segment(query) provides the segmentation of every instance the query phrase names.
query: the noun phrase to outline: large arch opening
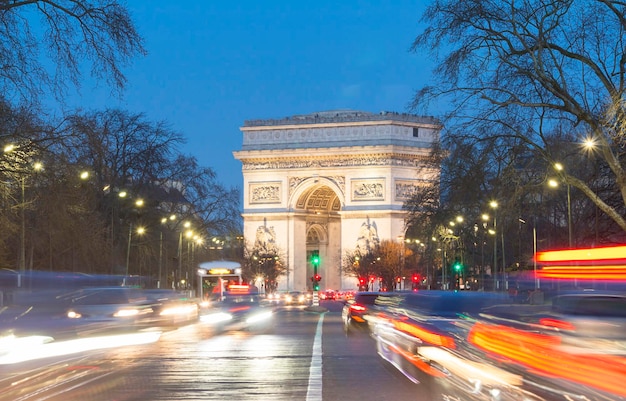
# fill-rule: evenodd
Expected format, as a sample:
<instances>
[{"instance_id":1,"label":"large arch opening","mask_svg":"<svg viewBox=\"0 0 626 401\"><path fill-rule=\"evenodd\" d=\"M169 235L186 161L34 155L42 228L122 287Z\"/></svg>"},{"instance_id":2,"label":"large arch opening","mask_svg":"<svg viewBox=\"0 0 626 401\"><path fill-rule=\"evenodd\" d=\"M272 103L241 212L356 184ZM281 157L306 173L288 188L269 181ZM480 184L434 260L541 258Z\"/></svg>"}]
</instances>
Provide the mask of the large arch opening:
<instances>
[{"instance_id":1,"label":"large arch opening","mask_svg":"<svg viewBox=\"0 0 626 401\"><path fill-rule=\"evenodd\" d=\"M341 262L340 258L341 248L341 217L340 213L342 204L340 196L327 184L318 182L305 189L297 198L294 207L294 211L304 221L303 229L294 233L294 240L298 248L306 250L304 264L306 265L305 278L307 290L313 290L313 283L310 278L317 274L323 276L320 285L320 289L340 289L341 285L340 268ZM317 268L312 262L313 255L318 255L320 261Z\"/></svg>"}]
</instances>

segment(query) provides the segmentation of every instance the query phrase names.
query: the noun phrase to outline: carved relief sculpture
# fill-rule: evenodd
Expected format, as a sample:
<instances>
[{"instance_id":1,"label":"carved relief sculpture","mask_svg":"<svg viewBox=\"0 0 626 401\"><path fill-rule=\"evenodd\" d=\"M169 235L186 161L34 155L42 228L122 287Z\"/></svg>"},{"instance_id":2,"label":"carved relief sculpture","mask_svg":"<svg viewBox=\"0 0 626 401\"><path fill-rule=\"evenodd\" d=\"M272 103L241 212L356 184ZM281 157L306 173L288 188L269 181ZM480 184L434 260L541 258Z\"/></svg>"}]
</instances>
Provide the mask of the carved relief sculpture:
<instances>
[{"instance_id":1,"label":"carved relief sculpture","mask_svg":"<svg viewBox=\"0 0 626 401\"><path fill-rule=\"evenodd\" d=\"M250 183L250 203L280 203L280 183Z\"/></svg>"}]
</instances>

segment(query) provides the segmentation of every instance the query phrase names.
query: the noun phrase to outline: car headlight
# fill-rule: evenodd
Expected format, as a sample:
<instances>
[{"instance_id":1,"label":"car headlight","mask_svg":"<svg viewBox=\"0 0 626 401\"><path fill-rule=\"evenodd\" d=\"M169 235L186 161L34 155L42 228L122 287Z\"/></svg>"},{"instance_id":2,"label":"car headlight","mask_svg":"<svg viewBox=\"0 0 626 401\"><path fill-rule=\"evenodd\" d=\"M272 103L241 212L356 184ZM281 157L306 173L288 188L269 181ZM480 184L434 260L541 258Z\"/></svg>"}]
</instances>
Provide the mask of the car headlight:
<instances>
[{"instance_id":1,"label":"car headlight","mask_svg":"<svg viewBox=\"0 0 626 401\"><path fill-rule=\"evenodd\" d=\"M112 316L117 317L128 317L135 316L139 314L139 310L137 309L120 309L122 310L119 310Z\"/></svg>"},{"instance_id":2,"label":"car headlight","mask_svg":"<svg viewBox=\"0 0 626 401\"><path fill-rule=\"evenodd\" d=\"M82 317L83 316L79 313L71 310L67 312L67 316L68 318L77 319Z\"/></svg>"}]
</instances>

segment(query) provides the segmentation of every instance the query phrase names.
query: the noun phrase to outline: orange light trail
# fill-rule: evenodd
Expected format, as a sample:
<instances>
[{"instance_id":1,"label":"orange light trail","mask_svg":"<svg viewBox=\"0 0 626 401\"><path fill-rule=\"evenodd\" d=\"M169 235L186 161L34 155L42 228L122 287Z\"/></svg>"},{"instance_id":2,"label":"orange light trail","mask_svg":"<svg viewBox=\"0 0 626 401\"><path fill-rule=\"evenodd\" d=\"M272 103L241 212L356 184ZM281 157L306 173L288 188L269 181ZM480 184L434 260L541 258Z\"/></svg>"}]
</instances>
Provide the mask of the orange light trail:
<instances>
[{"instance_id":1,"label":"orange light trail","mask_svg":"<svg viewBox=\"0 0 626 401\"><path fill-rule=\"evenodd\" d=\"M469 334L468 339L471 343L495 356L507 358L508 362L518 363L537 373L547 377L555 377L565 379L617 395L626 396L626 358L614 355L586 354L573 354L566 352L559 348L561 342L559 337L555 336L529 332L499 325L491 325L479 322L474 325Z\"/></svg>"},{"instance_id":2,"label":"orange light trail","mask_svg":"<svg viewBox=\"0 0 626 401\"><path fill-rule=\"evenodd\" d=\"M541 270L537 271L537 278L556 279L579 279L612 280L626 280L626 265L615 265L613 266L544 266Z\"/></svg>"},{"instance_id":3,"label":"orange light trail","mask_svg":"<svg viewBox=\"0 0 626 401\"><path fill-rule=\"evenodd\" d=\"M562 263L597 264L615 263L615 261L626 261L626 246L614 246L610 247L587 248L577 249L573 249L546 251L538 252L536 257L537 263Z\"/></svg>"},{"instance_id":4,"label":"orange light trail","mask_svg":"<svg viewBox=\"0 0 626 401\"><path fill-rule=\"evenodd\" d=\"M431 344L442 346L447 348L452 349L456 348L455 342L452 338L445 336L437 334L419 327L410 323L400 321L396 320L391 321L395 327L399 330L405 332Z\"/></svg>"}]
</instances>

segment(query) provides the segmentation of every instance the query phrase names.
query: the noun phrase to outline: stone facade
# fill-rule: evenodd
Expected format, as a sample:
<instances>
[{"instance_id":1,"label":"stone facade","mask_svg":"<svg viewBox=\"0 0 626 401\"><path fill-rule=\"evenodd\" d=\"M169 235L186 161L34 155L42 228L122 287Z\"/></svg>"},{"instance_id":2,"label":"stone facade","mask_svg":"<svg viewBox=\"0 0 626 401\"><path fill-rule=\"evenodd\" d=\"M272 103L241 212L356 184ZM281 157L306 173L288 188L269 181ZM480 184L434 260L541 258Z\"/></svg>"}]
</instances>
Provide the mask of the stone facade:
<instances>
[{"instance_id":1,"label":"stone facade","mask_svg":"<svg viewBox=\"0 0 626 401\"><path fill-rule=\"evenodd\" d=\"M321 289L356 289L357 279L343 274L343 255L356 249L371 246L380 240L402 238L405 230L403 204L417 187L427 185L439 179L439 169L434 169L426 164L433 143L437 141L441 127L434 118L387 112L377 114L353 111L331 111L276 120L246 121L241 130L243 134L242 150L234 152L234 156L242 162L244 238L249 246L259 240L259 231L279 248L289 271L279 282L279 290L303 290L312 289L313 266L308 262L312 251L318 250L321 261L318 273L322 276Z\"/></svg>"}]
</instances>

